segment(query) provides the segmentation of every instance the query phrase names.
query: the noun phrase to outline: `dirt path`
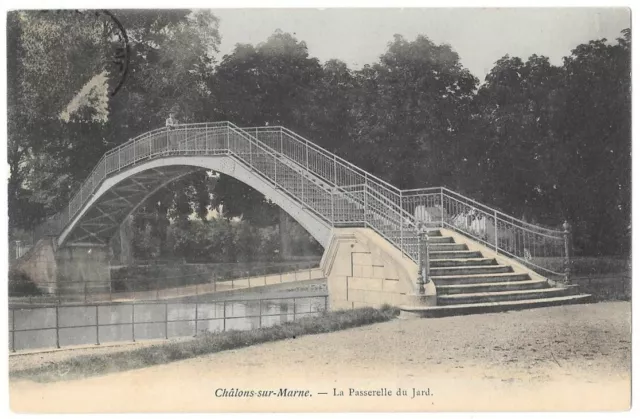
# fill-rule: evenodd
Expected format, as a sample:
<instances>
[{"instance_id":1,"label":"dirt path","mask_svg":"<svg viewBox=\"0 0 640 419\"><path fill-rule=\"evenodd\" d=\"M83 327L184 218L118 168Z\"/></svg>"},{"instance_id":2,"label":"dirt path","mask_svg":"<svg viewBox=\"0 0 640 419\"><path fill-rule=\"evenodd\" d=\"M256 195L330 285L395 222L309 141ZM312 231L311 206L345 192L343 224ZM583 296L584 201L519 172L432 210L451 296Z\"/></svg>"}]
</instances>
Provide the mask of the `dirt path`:
<instances>
[{"instance_id":1,"label":"dirt path","mask_svg":"<svg viewBox=\"0 0 640 419\"><path fill-rule=\"evenodd\" d=\"M76 381L41 384L25 381L11 381L11 406L14 411L47 412L129 412L293 411L484 410L617 410L628 408L630 397L630 303L616 302L537 309L517 312L434 319L401 320L328 334L308 336L220 353L160 366ZM217 397L224 390L277 390L285 388L311 391L311 397ZM350 388L362 390L390 389L392 396L366 397L348 396ZM411 398L414 387L430 394ZM397 396L397 388L406 389L407 395ZM345 396L334 396L334 389L344 391Z\"/></svg>"},{"instance_id":2,"label":"dirt path","mask_svg":"<svg viewBox=\"0 0 640 419\"><path fill-rule=\"evenodd\" d=\"M79 293L74 300L67 297L62 297L62 303L79 303L86 302L90 303L101 302L165 301L201 296L222 296L237 291L245 291L249 289L263 290L265 287L299 283L304 287L309 281L318 280L324 280L324 273L318 268L307 269L277 274L240 278L221 281L213 281L208 283L187 285L179 287L157 289L145 291L125 291L105 293L98 293L88 292L85 288L85 295ZM54 304L58 301L56 296L45 295L38 297L12 297L10 302L14 308L29 307L35 304Z\"/></svg>"}]
</instances>

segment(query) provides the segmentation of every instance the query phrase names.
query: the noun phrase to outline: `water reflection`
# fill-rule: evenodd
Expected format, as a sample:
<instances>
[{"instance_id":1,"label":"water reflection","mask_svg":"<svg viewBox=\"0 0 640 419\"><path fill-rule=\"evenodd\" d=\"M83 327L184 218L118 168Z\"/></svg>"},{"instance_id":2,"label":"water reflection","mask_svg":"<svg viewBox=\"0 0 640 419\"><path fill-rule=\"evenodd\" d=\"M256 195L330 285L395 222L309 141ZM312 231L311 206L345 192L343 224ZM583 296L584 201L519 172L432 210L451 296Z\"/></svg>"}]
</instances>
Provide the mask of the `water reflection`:
<instances>
[{"instance_id":1,"label":"water reflection","mask_svg":"<svg viewBox=\"0 0 640 419\"><path fill-rule=\"evenodd\" d=\"M9 345L11 350L18 350L139 340L154 339L167 339L192 336L206 332L214 333L225 330L247 330L275 325L297 320L307 316L316 316L326 310L327 298L323 296L303 296L284 298L215 301L195 303L175 302L152 302L132 304L115 304L27 308L11 309L9 315Z\"/></svg>"}]
</instances>

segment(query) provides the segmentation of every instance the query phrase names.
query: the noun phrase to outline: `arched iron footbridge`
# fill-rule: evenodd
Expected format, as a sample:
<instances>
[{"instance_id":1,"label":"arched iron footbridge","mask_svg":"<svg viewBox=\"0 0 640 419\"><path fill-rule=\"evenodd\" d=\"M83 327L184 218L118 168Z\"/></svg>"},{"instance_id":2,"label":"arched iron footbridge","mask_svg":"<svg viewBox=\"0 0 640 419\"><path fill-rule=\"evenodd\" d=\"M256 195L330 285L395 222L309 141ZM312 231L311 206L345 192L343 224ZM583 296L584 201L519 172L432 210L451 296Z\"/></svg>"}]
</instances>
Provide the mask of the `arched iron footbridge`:
<instances>
[{"instance_id":1,"label":"arched iron footbridge","mask_svg":"<svg viewBox=\"0 0 640 419\"><path fill-rule=\"evenodd\" d=\"M148 132L130 140L105 154L68 204L57 214L36 229L34 241L45 236L54 236L58 246L79 243L107 244L128 215L133 213L152 194L169 183L195 170L208 169L229 175L258 190L292 216L325 247L333 229L343 227L366 227L374 230L413 261L418 261L419 251L416 227L421 222L453 230L549 276L564 275L564 267L557 261L566 261L568 254L566 231L530 224L482 204L444 187L402 190L363 170L284 127L261 127L241 128L229 122L215 122L176 125L173 129L162 128Z\"/></svg>"}]
</instances>

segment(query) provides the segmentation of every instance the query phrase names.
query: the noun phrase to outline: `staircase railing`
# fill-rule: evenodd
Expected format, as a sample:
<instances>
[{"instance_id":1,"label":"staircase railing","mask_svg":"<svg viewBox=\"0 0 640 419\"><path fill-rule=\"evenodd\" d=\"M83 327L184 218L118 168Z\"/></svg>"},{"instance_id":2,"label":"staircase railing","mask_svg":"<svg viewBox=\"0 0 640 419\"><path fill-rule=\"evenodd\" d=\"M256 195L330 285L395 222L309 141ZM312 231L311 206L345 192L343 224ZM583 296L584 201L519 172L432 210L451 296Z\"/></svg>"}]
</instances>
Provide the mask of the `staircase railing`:
<instances>
[{"instance_id":1,"label":"staircase railing","mask_svg":"<svg viewBox=\"0 0 640 419\"><path fill-rule=\"evenodd\" d=\"M532 268L551 275L565 275L568 271L568 229L556 230L524 222L443 187L408 190L401 190L283 127L262 127L240 128L228 122L181 124L172 129L162 128L145 133L105 153L78 191L63 210L36 229L34 240L45 235L58 235L78 215L94 194L104 179L117 172L145 160L176 155L230 155L247 166L317 215L329 226L360 225L374 229L415 262L419 259L419 247L416 229L419 223L436 225L453 229L491 247L497 252L516 258Z\"/></svg>"},{"instance_id":2,"label":"staircase railing","mask_svg":"<svg viewBox=\"0 0 640 419\"><path fill-rule=\"evenodd\" d=\"M562 230L548 228L525 222L443 187L402 190L376 177L286 128L277 126L242 128L248 133L334 187L351 188L346 194L353 202L358 202L363 206L362 225L373 228L415 261L419 259L420 248L415 233L418 223L435 224L458 231L492 248L496 251L517 259L531 268L543 274L568 278L570 268L569 257L570 243L568 225Z\"/></svg>"},{"instance_id":3,"label":"staircase railing","mask_svg":"<svg viewBox=\"0 0 640 419\"><path fill-rule=\"evenodd\" d=\"M470 237L500 253L516 259L542 274L568 279L569 271L570 232L567 222L562 229L552 229L523 221L443 187L435 188L407 190L403 191L403 207L406 212L412 213L417 221L437 221L443 227L449 228Z\"/></svg>"}]
</instances>

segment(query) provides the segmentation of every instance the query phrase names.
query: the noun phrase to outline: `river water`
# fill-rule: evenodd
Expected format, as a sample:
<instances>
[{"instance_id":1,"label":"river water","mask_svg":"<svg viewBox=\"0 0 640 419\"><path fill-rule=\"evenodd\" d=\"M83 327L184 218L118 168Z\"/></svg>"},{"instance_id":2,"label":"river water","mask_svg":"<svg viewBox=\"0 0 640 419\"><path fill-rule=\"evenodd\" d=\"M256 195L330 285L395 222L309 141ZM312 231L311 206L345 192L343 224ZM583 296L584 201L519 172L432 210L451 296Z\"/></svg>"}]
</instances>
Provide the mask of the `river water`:
<instances>
[{"instance_id":1,"label":"river water","mask_svg":"<svg viewBox=\"0 0 640 419\"><path fill-rule=\"evenodd\" d=\"M247 330L279 324L309 316L316 316L325 311L327 302L326 294L317 289L297 289L272 291L247 291L241 294L223 296L219 295L200 296L198 302L178 301L150 301L142 302L85 304L37 307L17 307L9 309L9 349L17 351L82 345L157 339L168 339L193 336L207 332L219 332L225 330Z\"/></svg>"}]
</instances>

